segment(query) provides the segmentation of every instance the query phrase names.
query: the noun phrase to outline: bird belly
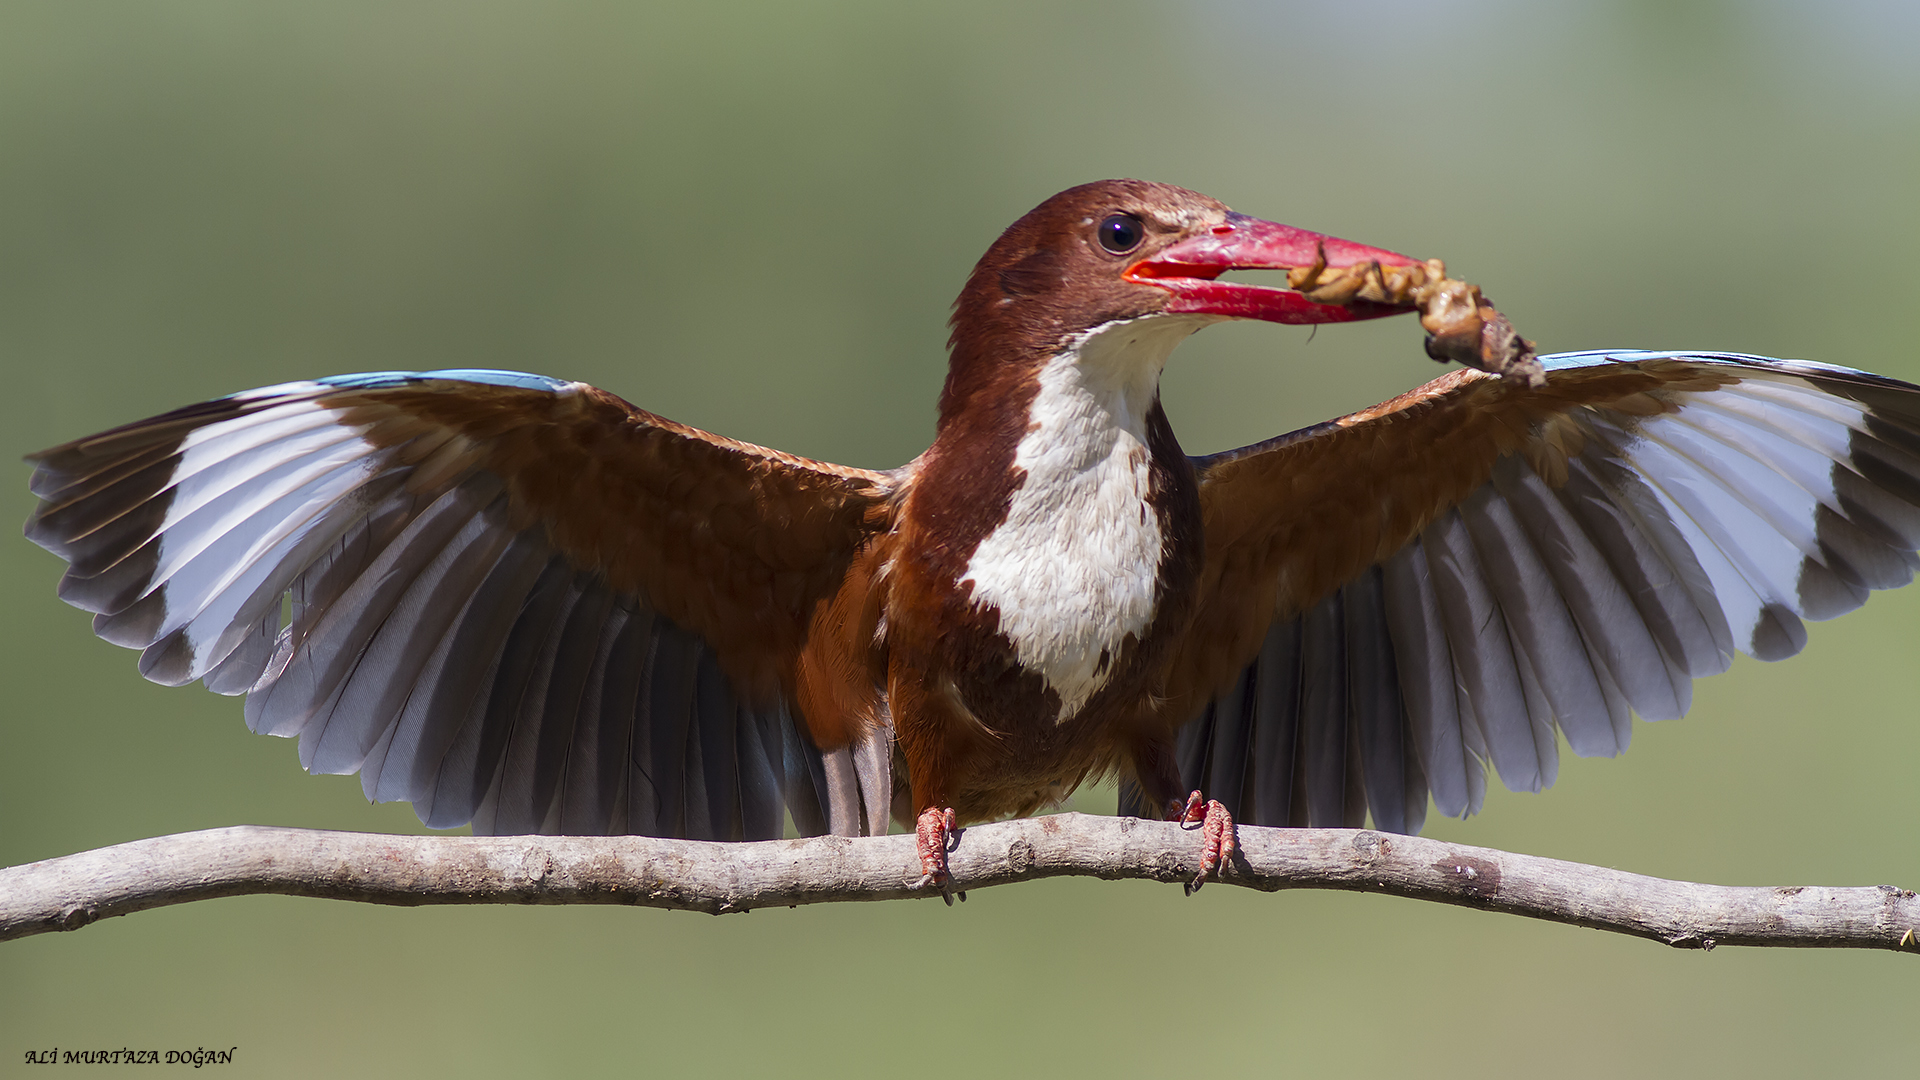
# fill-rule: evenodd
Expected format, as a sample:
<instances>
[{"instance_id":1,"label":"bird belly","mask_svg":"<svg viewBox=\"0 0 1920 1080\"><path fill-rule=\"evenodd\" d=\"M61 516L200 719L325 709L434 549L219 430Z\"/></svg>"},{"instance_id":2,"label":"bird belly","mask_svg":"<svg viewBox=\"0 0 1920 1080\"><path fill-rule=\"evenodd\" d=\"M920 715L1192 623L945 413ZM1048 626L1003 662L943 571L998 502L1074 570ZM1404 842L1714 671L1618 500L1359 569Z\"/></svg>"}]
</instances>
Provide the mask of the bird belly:
<instances>
[{"instance_id":1,"label":"bird belly","mask_svg":"<svg viewBox=\"0 0 1920 1080\"><path fill-rule=\"evenodd\" d=\"M1103 688L1065 722L1058 720L1059 698L1040 677L1016 664L997 635L963 631L944 642L975 662L923 678L896 679L896 735L917 800L955 808L962 821L978 821L1029 813L1060 802L1082 783L1111 771L1122 761L1152 682L1140 648L1124 649Z\"/></svg>"},{"instance_id":2,"label":"bird belly","mask_svg":"<svg viewBox=\"0 0 1920 1080\"><path fill-rule=\"evenodd\" d=\"M956 702L981 738L967 740L971 752L954 756L949 791L952 803L963 820L977 821L1030 813L1060 803L1084 781L1110 771L1119 759L1120 747L1114 736L1118 727L1107 722L1113 703L1126 695L1136 679L1122 678L1109 683L1107 691L1064 723L1055 719L1051 695L1040 692L1032 678L1017 678L1025 687L1001 685L983 689L987 701L974 701L975 708Z\"/></svg>"}]
</instances>

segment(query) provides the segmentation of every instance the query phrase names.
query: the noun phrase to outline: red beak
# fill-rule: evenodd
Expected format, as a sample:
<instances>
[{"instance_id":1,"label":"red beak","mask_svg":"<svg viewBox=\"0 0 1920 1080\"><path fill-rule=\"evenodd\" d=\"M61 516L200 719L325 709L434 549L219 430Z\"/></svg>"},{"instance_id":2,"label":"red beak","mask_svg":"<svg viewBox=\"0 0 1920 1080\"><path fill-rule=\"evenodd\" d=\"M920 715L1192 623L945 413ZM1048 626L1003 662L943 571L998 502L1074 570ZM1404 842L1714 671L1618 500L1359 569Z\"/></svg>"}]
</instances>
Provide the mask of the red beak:
<instances>
[{"instance_id":1,"label":"red beak","mask_svg":"<svg viewBox=\"0 0 1920 1080\"><path fill-rule=\"evenodd\" d=\"M1421 265L1420 259L1232 212L1208 234L1183 241L1129 267L1123 275L1129 280L1162 288L1173 295L1165 312L1209 314L1233 318L1249 318L1288 324L1311 324L1369 319L1413 311L1415 307L1355 300L1345 304L1319 304L1295 290L1214 280L1229 269L1297 269L1320 263L1331 270L1377 262L1383 267Z\"/></svg>"}]
</instances>

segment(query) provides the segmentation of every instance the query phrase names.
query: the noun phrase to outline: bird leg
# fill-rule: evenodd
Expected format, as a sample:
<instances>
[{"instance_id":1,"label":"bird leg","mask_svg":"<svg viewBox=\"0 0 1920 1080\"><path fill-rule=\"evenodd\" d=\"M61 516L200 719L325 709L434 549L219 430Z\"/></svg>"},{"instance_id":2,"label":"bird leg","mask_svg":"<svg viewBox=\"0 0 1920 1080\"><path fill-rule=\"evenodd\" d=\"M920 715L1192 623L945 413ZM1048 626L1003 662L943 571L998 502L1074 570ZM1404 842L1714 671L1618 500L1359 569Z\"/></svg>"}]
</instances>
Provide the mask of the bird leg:
<instances>
[{"instance_id":1,"label":"bird leg","mask_svg":"<svg viewBox=\"0 0 1920 1080\"><path fill-rule=\"evenodd\" d=\"M1200 822L1203 844L1200 871L1185 890L1188 895L1198 891L1209 877L1230 867L1236 844L1232 817L1222 803L1216 800L1203 800L1202 791L1194 790L1183 803L1173 802L1169 819L1184 825L1190 822Z\"/></svg>"},{"instance_id":2,"label":"bird leg","mask_svg":"<svg viewBox=\"0 0 1920 1080\"><path fill-rule=\"evenodd\" d=\"M949 879L947 853L951 848L956 825L955 811L951 808L930 807L919 814L916 824L917 848L921 863L923 874L912 887L917 889L932 885L944 885Z\"/></svg>"}]
</instances>

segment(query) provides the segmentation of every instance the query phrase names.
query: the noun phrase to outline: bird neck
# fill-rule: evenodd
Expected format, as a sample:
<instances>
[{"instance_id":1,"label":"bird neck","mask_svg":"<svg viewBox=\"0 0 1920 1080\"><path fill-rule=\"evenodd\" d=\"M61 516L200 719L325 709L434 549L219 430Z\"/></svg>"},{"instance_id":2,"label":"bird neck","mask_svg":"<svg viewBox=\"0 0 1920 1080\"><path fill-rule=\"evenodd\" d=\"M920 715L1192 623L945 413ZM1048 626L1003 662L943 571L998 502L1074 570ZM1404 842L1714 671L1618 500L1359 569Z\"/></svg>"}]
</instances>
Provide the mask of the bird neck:
<instances>
[{"instance_id":1,"label":"bird neck","mask_svg":"<svg viewBox=\"0 0 1920 1080\"><path fill-rule=\"evenodd\" d=\"M1119 440L1143 447L1147 442L1147 417L1157 407L1160 378L1171 351L1187 336L1215 319L1197 316L1152 316L1105 323L1069 336L1056 348L1022 348L995 335L971 342L957 335L947 383L941 397L936 445L978 440L990 433L1028 445L1040 444L1076 459L1109 453Z\"/></svg>"}]
</instances>

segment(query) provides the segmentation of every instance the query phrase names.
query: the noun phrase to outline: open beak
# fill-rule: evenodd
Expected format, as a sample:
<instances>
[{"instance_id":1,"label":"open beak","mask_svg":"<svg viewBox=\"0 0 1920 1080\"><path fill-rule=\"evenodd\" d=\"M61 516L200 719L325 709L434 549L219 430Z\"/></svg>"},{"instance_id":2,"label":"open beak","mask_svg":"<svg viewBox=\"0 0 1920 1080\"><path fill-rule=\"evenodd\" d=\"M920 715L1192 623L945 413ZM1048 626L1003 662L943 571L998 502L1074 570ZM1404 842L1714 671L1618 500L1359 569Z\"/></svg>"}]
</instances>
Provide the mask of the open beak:
<instances>
[{"instance_id":1,"label":"open beak","mask_svg":"<svg viewBox=\"0 0 1920 1080\"><path fill-rule=\"evenodd\" d=\"M1381 268L1422 266L1421 261L1393 252L1230 212L1208 234L1181 241L1129 267L1123 274L1128 280L1157 287L1173 294L1165 312L1206 314L1290 324L1311 324L1362 320L1415 311L1415 304L1372 301L1355 294L1334 303L1309 298L1303 288L1325 299L1329 290L1315 287L1326 272L1376 264ZM1217 280L1220 274L1235 269L1277 269L1289 271L1289 289ZM1370 276L1377 280L1381 275L1371 270L1363 274L1340 275L1359 289Z\"/></svg>"}]
</instances>

